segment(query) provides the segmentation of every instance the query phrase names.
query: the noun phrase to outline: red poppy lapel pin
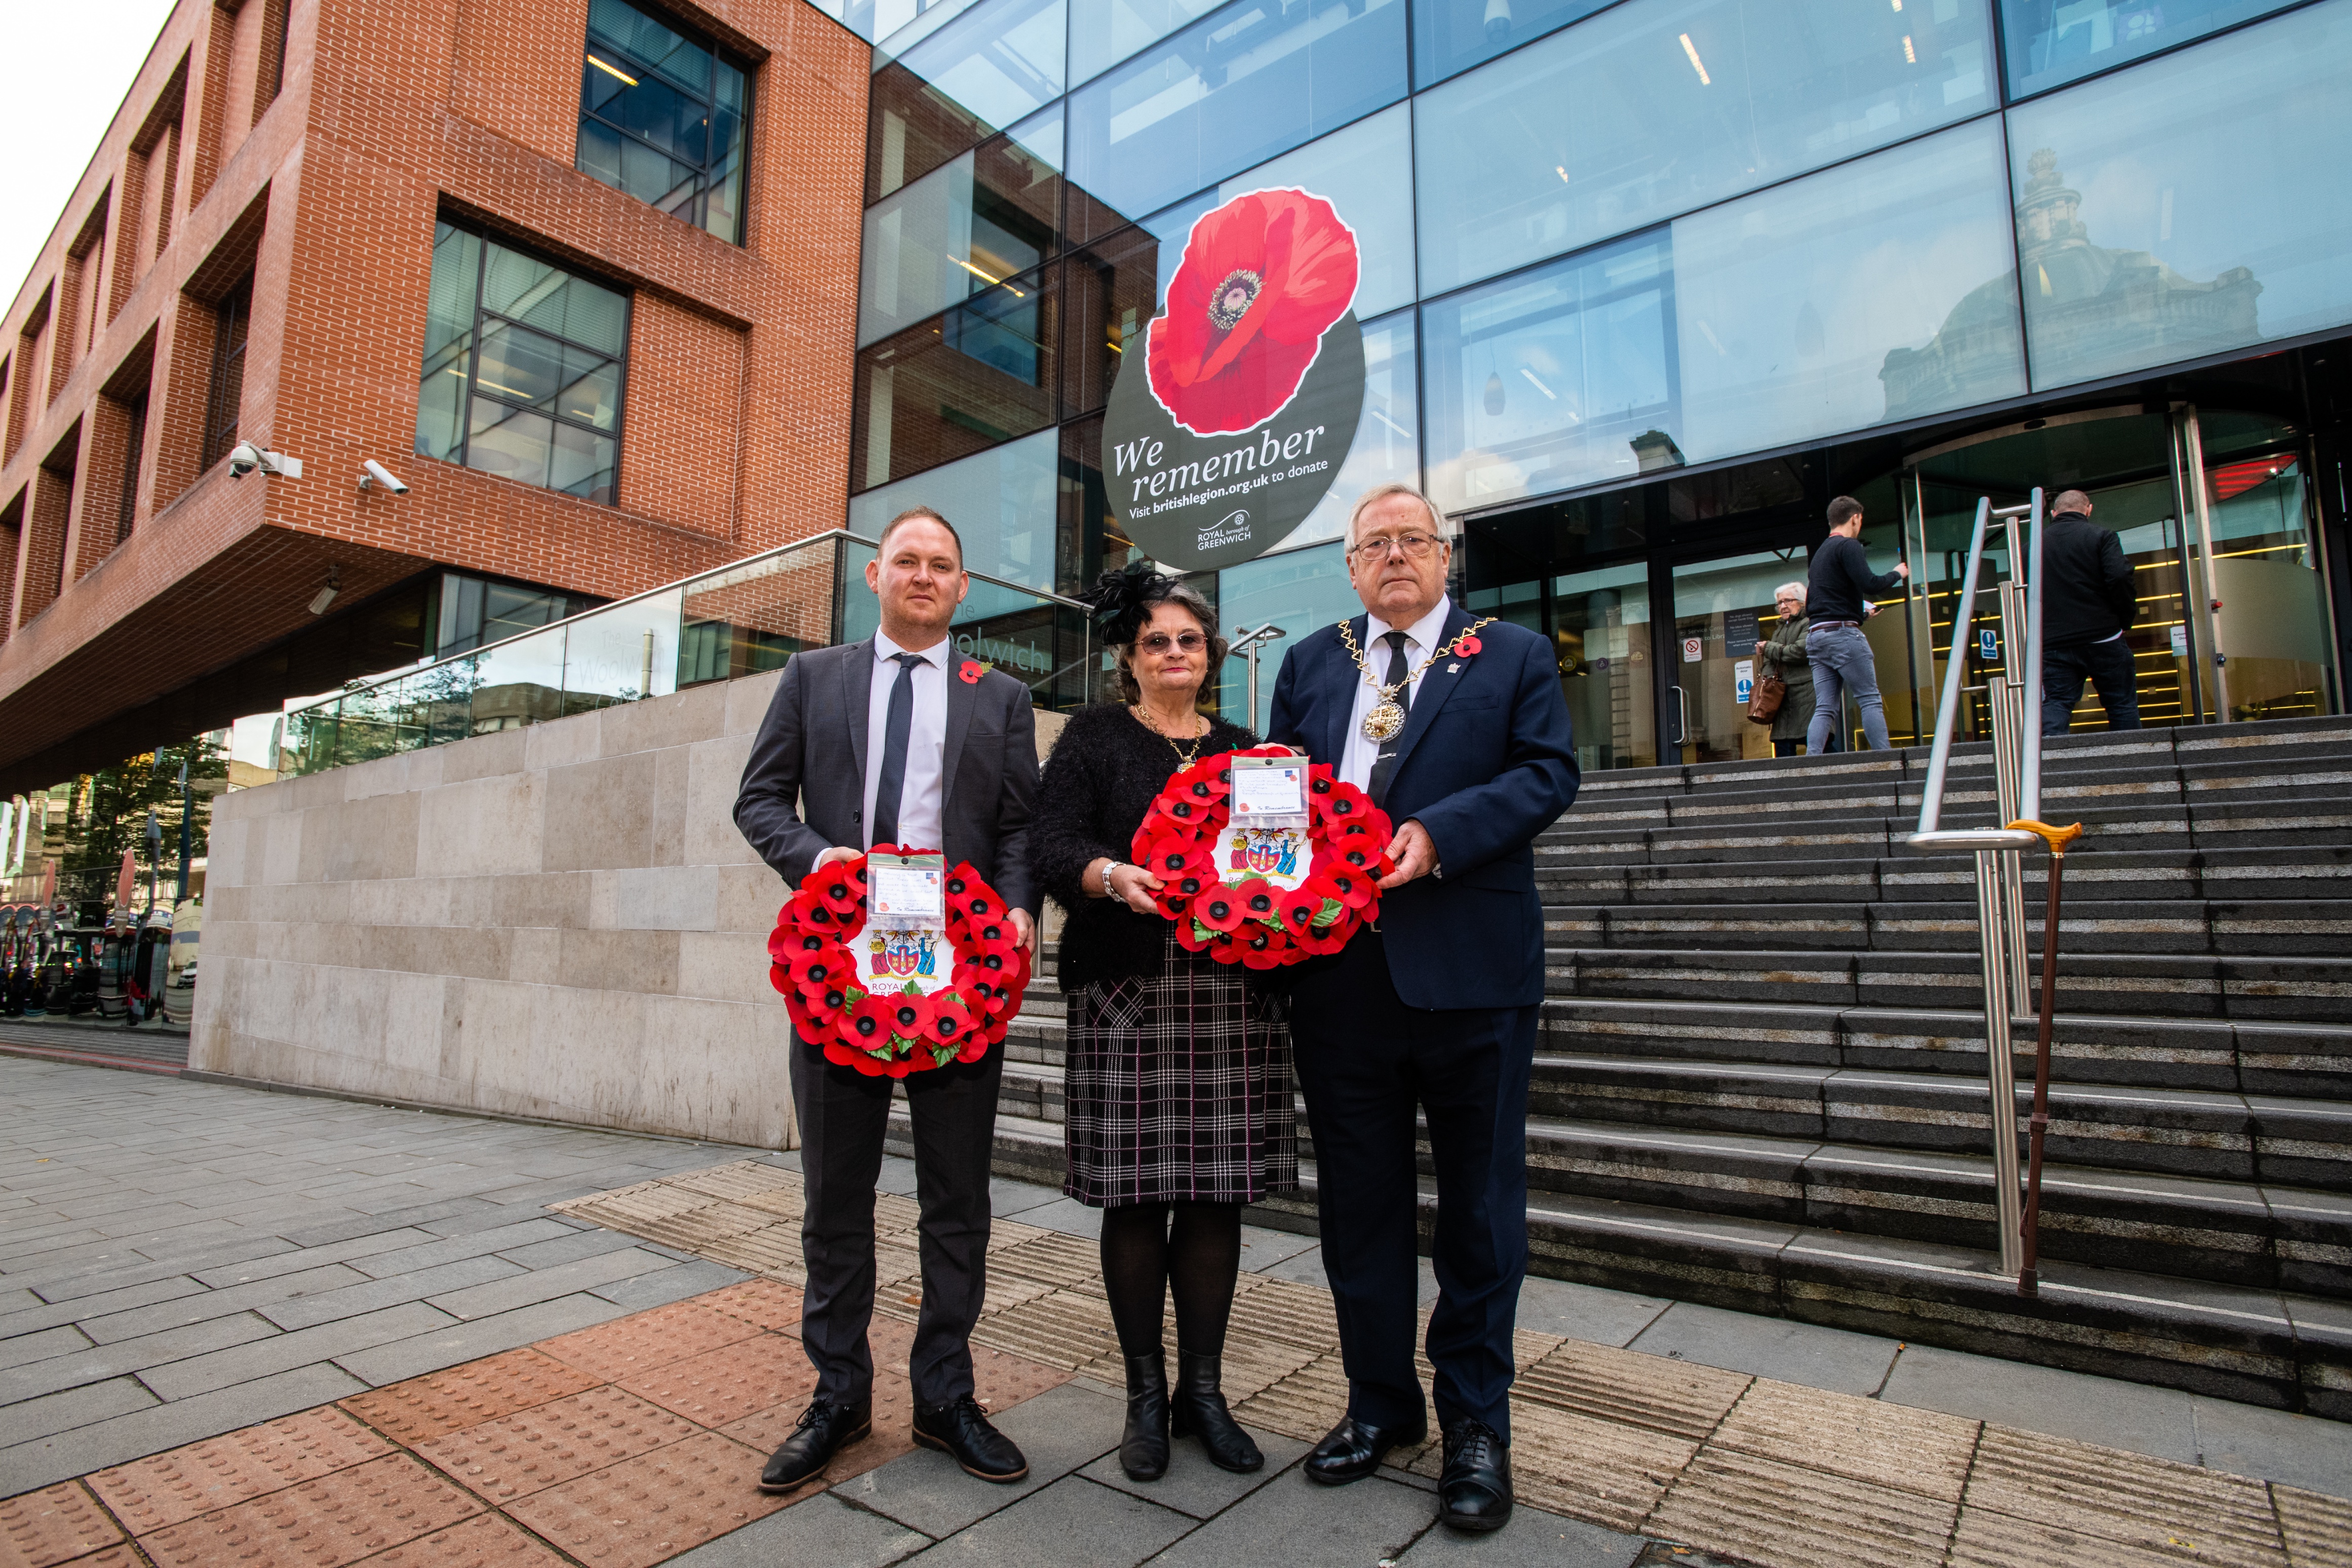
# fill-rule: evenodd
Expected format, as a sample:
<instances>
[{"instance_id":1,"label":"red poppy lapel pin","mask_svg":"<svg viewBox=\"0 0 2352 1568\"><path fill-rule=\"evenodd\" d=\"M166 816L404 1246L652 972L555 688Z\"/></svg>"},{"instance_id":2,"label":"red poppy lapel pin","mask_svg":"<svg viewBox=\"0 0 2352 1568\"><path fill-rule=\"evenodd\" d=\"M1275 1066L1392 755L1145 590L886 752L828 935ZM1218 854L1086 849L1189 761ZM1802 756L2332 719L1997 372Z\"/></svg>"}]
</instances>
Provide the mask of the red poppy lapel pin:
<instances>
[{"instance_id":1,"label":"red poppy lapel pin","mask_svg":"<svg viewBox=\"0 0 2352 1568\"><path fill-rule=\"evenodd\" d=\"M976 661L967 659L961 664L959 670L959 677L965 684L977 684L986 671L987 667Z\"/></svg>"}]
</instances>

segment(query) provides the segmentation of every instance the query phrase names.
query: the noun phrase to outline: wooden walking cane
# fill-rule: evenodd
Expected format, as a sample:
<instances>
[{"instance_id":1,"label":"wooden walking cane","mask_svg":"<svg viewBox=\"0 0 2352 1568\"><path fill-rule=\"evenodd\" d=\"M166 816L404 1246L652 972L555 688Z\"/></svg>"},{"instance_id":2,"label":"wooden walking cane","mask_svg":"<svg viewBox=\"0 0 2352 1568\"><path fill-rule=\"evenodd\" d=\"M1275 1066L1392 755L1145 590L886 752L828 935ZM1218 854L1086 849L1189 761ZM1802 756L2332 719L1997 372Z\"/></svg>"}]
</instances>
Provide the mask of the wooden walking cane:
<instances>
[{"instance_id":1,"label":"wooden walking cane","mask_svg":"<svg viewBox=\"0 0 2352 1568\"><path fill-rule=\"evenodd\" d=\"M2049 850L2033 1100L2029 1127L2029 1162L2026 1196L2021 1224L2022 1262L2017 1287L2021 1297L2037 1296L2038 1220L2054 1024L2054 963L2060 921L2063 863L2066 847L2084 832L2080 824L2061 827L2022 818L2008 825L2013 830L2030 831L2043 838Z\"/></svg>"}]
</instances>

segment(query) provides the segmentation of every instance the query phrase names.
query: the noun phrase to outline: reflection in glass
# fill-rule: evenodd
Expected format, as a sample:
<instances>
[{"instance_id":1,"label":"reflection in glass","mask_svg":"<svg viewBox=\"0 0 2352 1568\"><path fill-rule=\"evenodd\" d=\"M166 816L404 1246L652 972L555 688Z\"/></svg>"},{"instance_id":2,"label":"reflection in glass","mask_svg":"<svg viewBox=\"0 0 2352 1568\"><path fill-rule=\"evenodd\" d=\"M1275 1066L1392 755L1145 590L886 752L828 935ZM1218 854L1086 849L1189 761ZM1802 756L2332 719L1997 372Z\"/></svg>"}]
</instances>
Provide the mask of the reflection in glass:
<instances>
[{"instance_id":1,"label":"reflection in glass","mask_svg":"<svg viewBox=\"0 0 2352 1568\"><path fill-rule=\"evenodd\" d=\"M2284 7L2294 0L2003 0L2000 5L2011 98L2025 97Z\"/></svg>"},{"instance_id":2,"label":"reflection in glass","mask_svg":"<svg viewBox=\"0 0 2352 1568\"><path fill-rule=\"evenodd\" d=\"M732 243L740 243L747 86L744 71L710 48L622 0L591 0L582 79L582 105L576 163L582 173Z\"/></svg>"},{"instance_id":3,"label":"reflection in glass","mask_svg":"<svg viewBox=\"0 0 2352 1568\"><path fill-rule=\"evenodd\" d=\"M1392 482L1419 485L1417 360L1412 311L1407 310L1364 325L1362 330L1367 388L1362 414L1352 443L1328 492L1302 522L1274 549L1292 549L1319 541L1343 539L1356 499L1376 485Z\"/></svg>"},{"instance_id":4,"label":"reflection in glass","mask_svg":"<svg viewBox=\"0 0 2352 1568\"><path fill-rule=\"evenodd\" d=\"M1057 414L1060 267L1013 278L925 323L877 343L858 356L852 428L852 490L883 484L1052 424Z\"/></svg>"},{"instance_id":5,"label":"reflection in glass","mask_svg":"<svg viewBox=\"0 0 2352 1568\"><path fill-rule=\"evenodd\" d=\"M1488 58L1601 10L1610 0L1416 0L1414 6L1414 44L1416 88L1425 88Z\"/></svg>"},{"instance_id":6,"label":"reflection in glass","mask_svg":"<svg viewBox=\"0 0 2352 1568\"><path fill-rule=\"evenodd\" d=\"M1992 108L1984 0L1915 0L1902 7L1854 5L1844 0L1633 0L1429 92L1416 102L1422 288L1433 293L1597 242Z\"/></svg>"},{"instance_id":7,"label":"reflection in glass","mask_svg":"<svg viewBox=\"0 0 2352 1568\"><path fill-rule=\"evenodd\" d=\"M1763 551L1674 567L1673 588L1676 639L1684 650L1673 678L1683 692L1682 710L1689 716L1681 759L1691 763L1772 757L1771 726L1748 723L1739 678L1743 663L1752 681L1763 672L1754 645L1769 637L1779 617L1772 592L1782 583L1807 578L1808 562L1803 550ZM1696 637L1700 658L1692 660L1687 645ZM1901 666L1882 671L1881 686L1888 685L1887 675Z\"/></svg>"},{"instance_id":8,"label":"reflection in glass","mask_svg":"<svg viewBox=\"0 0 2352 1568\"><path fill-rule=\"evenodd\" d=\"M479 735L543 722L562 715L566 627L554 626L499 644L471 658L470 733Z\"/></svg>"},{"instance_id":9,"label":"reflection in glass","mask_svg":"<svg viewBox=\"0 0 2352 1568\"><path fill-rule=\"evenodd\" d=\"M1221 0L1085 0L1073 10L1070 26L1069 78L1074 88L1144 47L1214 9Z\"/></svg>"},{"instance_id":10,"label":"reflection in glass","mask_svg":"<svg viewBox=\"0 0 2352 1568\"><path fill-rule=\"evenodd\" d=\"M1135 219L1406 95L1405 0L1349 0L1347 5L1273 6L1240 0L1080 88L1069 100L1068 172L1074 184L1113 212Z\"/></svg>"},{"instance_id":11,"label":"reflection in glass","mask_svg":"<svg viewBox=\"0 0 2352 1568\"><path fill-rule=\"evenodd\" d=\"M1402 103L1221 184L1215 196L1220 204L1250 190L1294 186L1330 199L1340 219L1354 231L1360 250L1360 272L1355 308L1360 320L1411 302L1414 297L1412 175L1412 160L1411 107Z\"/></svg>"},{"instance_id":12,"label":"reflection in glass","mask_svg":"<svg viewBox=\"0 0 2352 1568\"><path fill-rule=\"evenodd\" d=\"M834 552L809 550L751 562L692 581L686 586L678 646L677 685L682 688L705 681L731 679L781 668L793 652L825 644L829 636L835 589Z\"/></svg>"},{"instance_id":13,"label":"reflection in glass","mask_svg":"<svg viewBox=\"0 0 2352 1568\"><path fill-rule=\"evenodd\" d=\"M562 712L569 714L675 691L682 590L674 588L607 607L578 620L568 626L561 676Z\"/></svg>"},{"instance_id":14,"label":"reflection in glass","mask_svg":"<svg viewBox=\"0 0 2352 1568\"><path fill-rule=\"evenodd\" d=\"M1553 638L1580 766L1585 772L1654 765L1660 761L1653 679L1651 605L1645 562L1639 561L1559 576L1551 584Z\"/></svg>"},{"instance_id":15,"label":"reflection in glass","mask_svg":"<svg viewBox=\"0 0 2352 1568\"><path fill-rule=\"evenodd\" d=\"M1085 613L1051 605L1017 590L975 580L950 625L950 638L959 656L992 665L1027 684L1043 706L1063 711L1087 702L1088 630ZM845 643L871 637L879 626L879 603L864 580L865 566L874 558L871 548L849 544L843 548L841 616L835 640ZM966 516L940 508L961 531ZM967 533L967 564L978 570L981 563L970 554L971 535ZM853 518L852 530L873 535Z\"/></svg>"},{"instance_id":16,"label":"reflection in glass","mask_svg":"<svg viewBox=\"0 0 2352 1568\"><path fill-rule=\"evenodd\" d=\"M878 50L869 94L866 195L869 203L895 192L995 132L1005 130L1061 96L1065 51L1065 0L1001 0L958 16L896 56Z\"/></svg>"},{"instance_id":17,"label":"reflection in glass","mask_svg":"<svg viewBox=\"0 0 2352 1568\"><path fill-rule=\"evenodd\" d=\"M1065 268L1066 292L1065 401L1068 412L1086 412L1104 406L1119 369L1129 353L1141 354L1144 331L1160 306L1161 259L1171 250L1149 228L1132 226L1073 251Z\"/></svg>"},{"instance_id":18,"label":"reflection in glass","mask_svg":"<svg viewBox=\"0 0 2352 1568\"><path fill-rule=\"evenodd\" d=\"M1061 182L1050 159L1008 135L961 155L872 206L865 216L859 307L859 342L862 347L1038 265L1056 248ZM1058 112L1025 129L1031 134L1058 129Z\"/></svg>"},{"instance_id":19,"label":"reflection in glass","mask_svg":"<svg viewBox=\"0 0 2352 1568\"><path fill-rule=\"evenodd\" d=\"M451 458L461 448L464 434L464 417L476 321L476 302L482 240L475 235L443 223L436 226L430 284L415 450L435 458Z\"/></svg>"},{"instance_id":20,"label":"reflection in glass","mask_svg":"<svg viewBox=\"0 0 2352 1568\"><path fill-rule=\"evenodd\" d=\"M2037 390L2330 328L2352 319L2352 124L2343 107L2343 82L2352 70L2352 3L2330 1L2025 105L2010 115L2024 300Z\"/></svg>"},{"instance_id":21,"label":"reflection in glass","mask_svg":"<svg viewBox=\"0 0 2352 1568\"><path fill-rule=\"evenodd\" d=\"M2198 416L2207 468L2203 476L2213 550L2210 595L2221 603L2212 621L2215 641L2226 659L2220 681L2227 700L2226 722L2325 714L2335 710L2326 591L2318 550L2309 531L2312 509L2297 432L2258 416L2200 412Z\"/></svg>"},{"instance_id":22,"label":"reflection in glass","mask_svg":"<svg viewBox=\"0 0 2352 1568\"><path fill-rule=\"evenodd\" d=\"M961 535L967 568L1037 588L1051 589L1055 576L1054 543L1058 459L1058 432L1049 428L852 497L848 507L851 531L874 539L890 517L917 505L933 507L952 522ZM871 604L861 585L850 595L853 606L861 595Z\"/></svg>"},{"instance_id":23,"label":"reflection in glass","mask_svg":"<svg viewBox=\"0 0 2352 1568\"><path fill-rule=\"evenodd\" d=\"M1673 230L1684 453L1696 462L2017 395L2026 390L2015 307L1998 123L1989 121L1957 129L1675 221Z\"/></svg>"},{"instance_id":24,"label":"reflection in glass","mask_svg":"<svg viewBox=\"0 0 2352 1568\"><path fill-rule=\"evenodd\" d=\"M1430 493L1443 510L1454 510L1678 465L1673 273L1667 237L1654 233L1425 306L1426 400L1431 446Z\"/></svg>"},{"instance_id":25,"label":"reflection in glass","mask_svg":"<svg viewBox=\"0 0 2352 1568\"><path fill-rule=\"evenodd\" d=\"M1284 628L1285 637L1261 646L1259 663L1259 705L1255 716L1247 714L1248 669L1245 656L1229 658L1220 670L1219 714L1264 734L1284 653L1306 636L1362 612L1362 603L1350 584L1342 545L1336 543L1272 554L1219 573L1216 602L1226 636L1271 622Z\"/></svg>"}]
</instances>

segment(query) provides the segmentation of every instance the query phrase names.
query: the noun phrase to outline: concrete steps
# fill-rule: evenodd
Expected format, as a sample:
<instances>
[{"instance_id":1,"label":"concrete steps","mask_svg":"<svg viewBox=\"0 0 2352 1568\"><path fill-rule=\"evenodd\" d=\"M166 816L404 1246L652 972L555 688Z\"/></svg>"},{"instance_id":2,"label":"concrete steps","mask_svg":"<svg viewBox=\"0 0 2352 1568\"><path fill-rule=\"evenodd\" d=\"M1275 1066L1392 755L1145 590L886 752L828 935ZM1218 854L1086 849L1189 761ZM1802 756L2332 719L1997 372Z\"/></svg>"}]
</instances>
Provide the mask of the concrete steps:
<instances>
[{"instance_id":1,"label":"concrete steps","mask_svg":"<svg viewBox=\"0 0 2352 1568\"><path fill-rule=\"evenodd\" d=\"M1544 1036L1529 1094L1530 1231L1537 1270L1566 1279L1805 1319L2352 1418L2352 720L2323 720L2063 738L2049 748L2042 816L2092 829L2067 861L2039 1300L2024 1300L1994 1275L1993 1194L1971 859L1908 850L1927 762L1927 751L1648 769L1587 778L1578 805L1536 845L1548 931ZM1001 1169L1055 1184L1061 1177L1063 1004L1047 972L1009 1036L997 1143ZM1988 748L1957 749L1942 819L1947 826L1993 822ZM1265 1223L1312 1228L1312 1140L1306 1141L1309 1192L1265 1205ZM2042 870L2036 856L2025 886L2029 931L2038 952ZM2033 1018L2013 1035L2027 1087Z\"/></svg>"}]
</instances>

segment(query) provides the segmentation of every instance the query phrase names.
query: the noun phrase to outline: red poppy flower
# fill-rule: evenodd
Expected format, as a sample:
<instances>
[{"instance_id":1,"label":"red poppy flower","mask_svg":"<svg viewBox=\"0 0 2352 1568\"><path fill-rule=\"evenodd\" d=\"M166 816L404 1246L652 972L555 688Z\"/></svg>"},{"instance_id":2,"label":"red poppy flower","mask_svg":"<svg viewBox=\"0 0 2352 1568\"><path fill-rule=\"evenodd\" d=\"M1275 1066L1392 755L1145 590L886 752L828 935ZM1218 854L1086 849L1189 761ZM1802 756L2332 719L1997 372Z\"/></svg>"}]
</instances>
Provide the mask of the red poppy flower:
<instances>
[{"instance_id":1,"label":"red poppy flower","mask_svg":"<svg viewBox=\"0 0 2352 1568\"><path fill-rule=\"evenodd\" d=\"M800 931L788 924L780 924L771 934L766 947L772 963L788 965L803 953L813 952L826 945L832 938L818 933Z\"/></svg>"},{"instance_id":2,"label":"red poppy flower","mask_svg":"<svg viewBox=\"0 0 2352 1568\"><path fill-rule=\"evenodd\" d=\"M967 684L977 684L985 673L982 666L975 662L967 660L959 667L959 679Z\"/></svg>"},{"instance_id":3,"label":"red poppy flower","mask_svg":"<svg viewBox=\"0 0 2352 1568\"><path fill-rule=\"evenodd\" d=\"M1339 952L1355 931L1360 923L1351 911L1345 913L1330 926L1294 935L1293 943L1295 950L1308 956L1321 956Z\"/></svg>"},{"instance_id":4,"label":"red poppy flower","mask_svg":"<svg viewBox=\"0 0 2352 1568\"><path fill-rule=\"evenodd\" d=\"M1277 967L1286 963L1291 943L1283 931L1260 926L1254 934L1245 939L1236 938L1236 944L1243 948L1242 962L1246 968L1261 970Z\"/></svg>"},{"instance_id":5,"label":"red poppy flower","mask_svg":"<svg viewBox=\"0 0 2352 1568\"><path fill-rule=\"evenodd\" d=\"M1154 837L1139 857L1138 863L1145 871L1163 879L1179 876L1202 859L1202 853L1189 838L1168 835Z\"/></svg>"},{"instance_id":6,"label":"red poppy flower","mask_svg":"<svg viewBox=\"0 0 2352 1568\"><path fill-rule=\"evenodd\" d=\"M1335 868L1328 876L1335 896L1350 910L1362 910L1372 900L1375 892L1373 879L1370 873Z\"/></svg>"},{"instance_id":7,"label":"red poppy flower","mask_svg":"<svg viewBox=\"0 0 2352 1568\"><path fill-rule=\"evenodd\" d=\"M1242 903L1244 920L1265 921L1278 919L1278 907L1283 889L1259 878L1250 878L1232 889L1234 897Z\"/></svg>"},{"instance_id":8,"label":"red poppy flower","mask_svg":"<svg viewBox=\"0 0 2352 1568\"><path fill-rule=\"evenodd\" d=\"M1475 655L1483 649L1483 640L1474 636L1465 636L1458 640L1455 650L1460 654L1465 656Z\"/></svg>"},{"instance_id":9,"label":"red poppy flower","mask_svg":"<svg viewBox=\"0 0 2352 1568\"><path fill-rule=\"evenodd\" d=\"M1199 934L1204 928L1198 924L1189 908L1181 917L1177 919L1175 934L1178 944L1187 952L1198 953L1207 951L1210 944L1209 940Z\"/></svg>"},{"instance_id":10,"label":"red poppy flower","mask_svg":"<svg viewBox=\"0 0 2352 1568\"><path fill-rule=\"evenodd\" d=\"M937 1010L930 998L919 994L901 994L886 998L889 1027L893 1035L908 1039L920 1039L924 1037Z\"/></svg>"},{"instance_id":11,"label":"red poppy flower","mask_svg":"<svg viewBox=\"0 0 2352 1568\"><path fill-rule=\"evenodd\" d=\"M1309 930L1322 908L1324 893L1310 884L1282 895L1279 903L1280 922L1286 931L1294 936Z\"/></svg>"},{"instance_id":12,"label":"red poppy flower","mask_svg":"<svg viewBox=\"0 0 2352 1568\"><path fill-rule=\"evenodd\" d=\"M790 970L782 964L772 963L770 976L772 987L780 994L788 997L793 996L794 989Z\"/></svg>"},{"instance_id":13,"label":"red poppy flower","mask_svg":"<svg viewBox=\"0 0 2352 1568\"><path fill-rule=\"evenodd\" d=\"M925 1027L923 1038L927 1044L961 1047L973 1028L973 1022L970 1015L959 1008L949 1005L939 1005L934 998L935 1004Z\"/></svg>"},{"instance_id":14,"label":"red poppy flower","mask_svg":"<svg viewBox=\"0 0 2352 1568\"><path fill-rule=\"evenodd\" d=\"M839 1017L845 1005L845 992L839 987L830 986L818 989L795 986L793 995L811 1017L822 1026L830 1027Z\"/></svg>"},{"instance_id":15,"label":"red poppy flower","mask_svg":"<svg viewBox=\"0 0 2352 1568\"><path fill-rule=\"evenodd\" d=\"M843 921L814 891L806 889L795 893L780 915L780 923L788 923L799 931L835 933L842 928Z\"/></svg>"},{"instance_id":16,"label":"red poppy flower","mask_svg":"<svg viewBox=\"0 0 2352 1568\"><path fill-rule=\"evenodd\" d=\"M834 984L847 979L855 968L845 951L829 942L815 952L796 954L789 968L795 984L803 989Z\"/></svg>"},{"instance_id":17,"label":"red poppy flower","mask_svg":"<svg viewBox=\"0 0 2352 1568\"><path fill-rule=\"evenodd\" d=\"M887 1047L892 1032L891 998L875 994L869 994L847 1012L838 1027L845 1043L856 1050L880 1050Z\"/></svg>"},{"instance_id":18,"label":"red poppy flower","mask_svg":"<svg viewBox=\"0 0 2352 1568\"><path fill-rule=\"evenodd\" d=\"M850 1067L865 1076L880 1076L901 1077L906 1075L905 1064L894 1064L869 1055L863 1051L835 1042L828 1042L824 1048L824 1054L828 1061Z\"/></svg>"},{"instance_id":19,"label":"red poppy flower","mask_svg":"<svg viewBox=\"0 0 2352 1568\"><path fill-rule=\"evenodd\" d=\"M1192 909L1194 918L1213 931L1231 932L1246 918L1243 904L1235 890L1220 886L1195 898Z\"/></svg>"},{"instance_id":20,"label":"red poppy flower","mask_svg":"<svg viewBox=\"0 0 2352 1568\"><path fill-rule=\"evenodd\" d=\"M856 912L864 895L864 889L858 881L848 875L843 863L837 862L820 868L803 890L813 892L837 916L846 916Z\"/></svg>"},{"instance_id":21,"label":"red poppy flower","mask_svg":"<svg viewBox=\"0 0 2352 1568\"><path fill-rule=\"evenodd\" d=\"M1360 267L1356 237L1328 201L1294 188L1255 191L1236 197L1196 220L1169 290L1166 312L1150 324L1146 364L1155 398L1186 428L1200 435L1242 432L1265 422L1293 396L1318 351L1322 336L1349 310L1357 290Z\"/></svg>"},{"instance_id":22,"label":"red poppy flower","mask_svg":"<svg viewBox=\"0 0 2352 1568\"><path fill-rule=\"evenodd\" d=\"M1329 795L1318 798L1313 805L1318 815L1337 825L1362 816L1370 810L1370 802L1361 790L1342 781L1337 784Z\"/></svg>"}]
</instances>

